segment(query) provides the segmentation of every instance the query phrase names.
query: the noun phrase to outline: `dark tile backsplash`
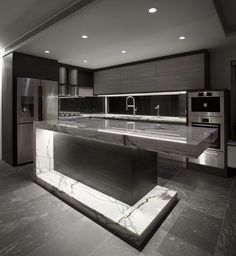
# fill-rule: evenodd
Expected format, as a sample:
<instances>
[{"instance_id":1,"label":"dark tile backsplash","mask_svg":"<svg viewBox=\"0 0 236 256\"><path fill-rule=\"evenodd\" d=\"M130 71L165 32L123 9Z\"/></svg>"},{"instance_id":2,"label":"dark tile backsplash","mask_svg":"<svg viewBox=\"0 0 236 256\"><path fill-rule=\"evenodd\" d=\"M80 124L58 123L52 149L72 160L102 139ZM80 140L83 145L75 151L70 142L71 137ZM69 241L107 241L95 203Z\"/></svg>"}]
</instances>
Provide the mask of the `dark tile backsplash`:
<instances>
[{"instance_id":1,"label":"dark tile backsplash","mask_svg":"<svg viewBox=\"0 0 236 256\"><path fill-rule=\"evenodd\" d=\"M179 95L163 95L141 96L135 96L135 102L137 110L135 115L145 115L156 116L158 111L154 108L158 105L160 106L159 111L160 116L186 116L186 94L181 94ZM103 97L85 97L83 98L62 98L59 105L60 111L69 112L92 113L105 113L105 102ZM133 114L133 110L130 108L126 111L126 96L121 97L108 97L108 113L115 114Z\"/></svg>"},{"instance_id":2,"label":"dark tile backsplash","mask_svg":"<svg viewBox=\"0 0 236 256\"><path fill-rule=\"evenodd\" d=\"M157 115L157 110L154 109L158 105L160 106L159 110L160 116L186 116L186 94L181 94L179 95L169 95L139 96L135 96L135 103L137 108L136 115L149 115L153 116ZM108 105L109 113L114 114L132 114L132 108L126 110L126 97L110 97L108 100Z\"/></svg>"},{"instance_id":3,"label":"dark tile backsplash","mask_svg":"<svg viewBox=\"0 0 236 256\"><path fill-rule=\"evenodd\" d=\"M82 98L73 98L69 99L69 98L60 99L59 110L59 111L70 112L90 113L104 113L104 98L100 97L86 97Z\"/></svg>"}]
</instances>

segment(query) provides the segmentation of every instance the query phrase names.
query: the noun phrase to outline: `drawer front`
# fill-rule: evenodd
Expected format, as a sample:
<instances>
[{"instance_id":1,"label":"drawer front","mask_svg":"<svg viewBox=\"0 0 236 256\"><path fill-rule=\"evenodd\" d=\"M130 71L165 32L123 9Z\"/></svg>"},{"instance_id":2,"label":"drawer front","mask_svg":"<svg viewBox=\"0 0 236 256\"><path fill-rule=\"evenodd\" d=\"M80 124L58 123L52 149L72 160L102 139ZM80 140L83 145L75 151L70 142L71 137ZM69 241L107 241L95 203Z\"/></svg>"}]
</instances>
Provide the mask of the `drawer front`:
<instances>
[{"instance_id":1,"label":"drawer front","mask_svg":"<svg viewBox=\"0 0 236 256\"><path fill-rule=\"evenodd\" d=\"M228 146L228 167L235 168L236 168L236 146Z\"/></svg>"}]
</instances>

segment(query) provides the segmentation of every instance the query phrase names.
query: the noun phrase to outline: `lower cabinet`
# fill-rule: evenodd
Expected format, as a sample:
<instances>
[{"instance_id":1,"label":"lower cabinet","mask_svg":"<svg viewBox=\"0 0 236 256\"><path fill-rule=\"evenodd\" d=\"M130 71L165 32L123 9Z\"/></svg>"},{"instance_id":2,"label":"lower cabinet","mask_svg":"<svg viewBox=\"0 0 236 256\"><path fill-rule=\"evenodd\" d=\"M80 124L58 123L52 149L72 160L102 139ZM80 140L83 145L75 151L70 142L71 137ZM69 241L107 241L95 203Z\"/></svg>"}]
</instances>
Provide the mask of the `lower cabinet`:
<instances>
[{"instance_id":1,"label":"lower cabinet","mask_svg":"<svg viewBox=\"0 0 236 256\"><path fill-rule=\"evenodd\" d=\"M228 167L233 168L235 168L236 170L236 142L235 145L228 145Z\"/></svg>"}]
</instances>

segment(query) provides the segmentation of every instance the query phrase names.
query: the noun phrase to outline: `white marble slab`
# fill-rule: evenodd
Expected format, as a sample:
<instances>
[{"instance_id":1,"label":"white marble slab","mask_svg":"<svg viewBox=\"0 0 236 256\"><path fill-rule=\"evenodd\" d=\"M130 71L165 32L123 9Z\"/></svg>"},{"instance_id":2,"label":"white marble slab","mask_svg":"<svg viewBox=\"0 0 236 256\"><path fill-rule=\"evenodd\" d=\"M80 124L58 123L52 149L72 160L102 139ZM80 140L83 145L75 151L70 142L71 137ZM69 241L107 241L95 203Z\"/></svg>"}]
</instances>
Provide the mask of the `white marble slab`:
<instances>
[{"instance_id":1,"label":"white marble slab","mask_svg":"<svg viewBox=\"0 0 236 256\"><path fill-rule=\"evenodd\" d=\"M121 120L119 119L129 120L140 121L138 120L145 121L152 121L160 123L174 123L178 124L178 123L182 124L186 124L186 117L181 117L163 116L157 116L139 115L134 115L116 114L79 114L80 117L100 118L107 119L116 119Z\"/></svg>"},{"instance_id":2,"label":"white marble slab","mask_svg":"<svg viewBox=\"0 0 236 256\"><path fill-rule=\"evenodd\" d=\"M54 145L53 132L47 130L36 128L35 131L35 177L37 181L49 189L53 191L62 198L70 202L83 212L117 234L124 239L137 246L140 246L160 220L175 202L176 200L177 192L157 185L133 206L128 205L82 183L64 175L54 170L54 157L53 153Z\"/></svg>"},{"instance_id":3,"label":"white marble slab","mask_svg":"<svg viewBox=\"0 0 236 256\"><path fill-rule=\"evenodd\" d=\"M68 134L96 141L100 141L117 145L141 149L158 152L187 156L195 158L199 157L217 137L217 129L211 128L190 127L181 125L165 124L135 121L114 120L91 118L79 118L75 121L71 122L52 121L35 123L36 127L57 132Z\"/></svg>"},{"instance_id":4,"label":"white marble slab","mask_svg":"<svg viewBox=\"0 0 236 256\"><path fill-rule=\"evenodd\" d=\"M52 170L48 172L37 172L37 177L60 191L65 193L88 207L94 212L94 211L101 216L106 219L107 226L111 227L115 224L120 225L123 229L123 233L127 230L127 236L131 235L138 238L142 237L143 234L148 227L158 218L163 215L172 204L176 198L176 192L163 187L158 186L158 185L133 206L130 206L122 202L100 192L94 189L72 179L56 171Z\"/></svg>"}]
</instances>

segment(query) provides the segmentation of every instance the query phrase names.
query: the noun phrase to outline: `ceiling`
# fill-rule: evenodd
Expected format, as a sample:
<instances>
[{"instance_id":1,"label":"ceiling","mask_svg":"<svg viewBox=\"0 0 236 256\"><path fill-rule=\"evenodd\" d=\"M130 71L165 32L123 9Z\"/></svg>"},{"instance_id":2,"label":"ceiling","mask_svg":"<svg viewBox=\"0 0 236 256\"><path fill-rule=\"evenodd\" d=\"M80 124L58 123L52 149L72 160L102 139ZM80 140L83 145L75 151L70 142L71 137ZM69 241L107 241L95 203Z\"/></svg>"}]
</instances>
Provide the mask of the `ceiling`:
<instances>
[{"instance_id":1,"label":"ceiling","mask_svg":"<svg viewBox=\"0 0 236 256\"><path fill-rule=\"evenodd\" d=\"M234 0L214 0L214 2L222 23L222 25L227 36L229 36L234 33L236 33L236 1Z\"/></svg>"},{"instance_id":2,"label":"ceiling","mask_svg":"<svg viewBox=\"0 0 236 256\"><path fill-rule=\"evenodd\" d=\"M45 0L1 0L0 3L0 48L6 47L6 46L14 41L34 27L53 15L70 4L76 0L49 0L51 1Z\"/></svg>"},{"instance_id":3,"label":"ceiling","mask_svg":"<svg viewBox=\"0 0 236 256\"><path fill-rule=\"evenodd\" d=\"M164 56L173 54L205 48L209 49L226 46L230 46L236 43L236 37L226 37L219 18L212 0L114 0L97 0L85 8L79 10L72 16L48 29L33 40L16 50L20 52L49 58L56 59L60 62L93 69L146 59ZM155 14L149 14L148 9L155 6L158 10ZM71 1L56 0L51 2L57 2L62 5ZM19 22L19 14L17 18L7 23L12 24ZM42 2L46 4L46 1L26 0L21 0L27 2ZM82 34L88 35L88 39L81 39ZM185 36L186 40L179 40L179 36ZM46 54L44 50L49 50L51 54ZM127 50L125 54L120 53L123 50ZM12 0L4 0L6 1L18 2ZM0 27L0 36L2 31ZM87 63L83 62L87 59Z\"/></svg>"}]
</instances>

